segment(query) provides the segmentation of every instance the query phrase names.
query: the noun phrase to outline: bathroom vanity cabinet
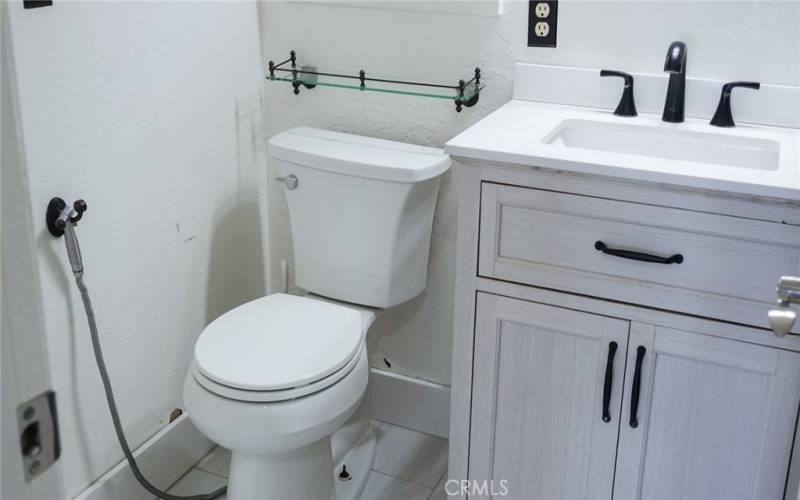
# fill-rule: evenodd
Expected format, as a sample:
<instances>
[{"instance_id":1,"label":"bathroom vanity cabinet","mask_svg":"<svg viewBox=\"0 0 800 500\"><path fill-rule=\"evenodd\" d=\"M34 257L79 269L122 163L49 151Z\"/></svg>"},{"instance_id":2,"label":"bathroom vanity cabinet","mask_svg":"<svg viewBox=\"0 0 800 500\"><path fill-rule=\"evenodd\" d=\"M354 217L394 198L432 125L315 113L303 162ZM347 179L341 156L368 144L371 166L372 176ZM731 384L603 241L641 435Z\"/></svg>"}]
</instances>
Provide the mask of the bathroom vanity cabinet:
<instances>
[{"instance_id":1,"label":"bathroom vanity cabinet","mask_svg":"<svg viewBox=\"0 0 800 500\"><path fill-rule=\"evenodd\" d=\"M509 498L712 498L795 499L800 472L799 451L793 451L800 398L800 337L776 337L768 328L767 312L774 305L777 279L800 270L800 202L709 191L458 157L459 212L449 478L506 481ZM469 498L489 496L491 490L476 489Z\"/></svg>"}]
</instances>

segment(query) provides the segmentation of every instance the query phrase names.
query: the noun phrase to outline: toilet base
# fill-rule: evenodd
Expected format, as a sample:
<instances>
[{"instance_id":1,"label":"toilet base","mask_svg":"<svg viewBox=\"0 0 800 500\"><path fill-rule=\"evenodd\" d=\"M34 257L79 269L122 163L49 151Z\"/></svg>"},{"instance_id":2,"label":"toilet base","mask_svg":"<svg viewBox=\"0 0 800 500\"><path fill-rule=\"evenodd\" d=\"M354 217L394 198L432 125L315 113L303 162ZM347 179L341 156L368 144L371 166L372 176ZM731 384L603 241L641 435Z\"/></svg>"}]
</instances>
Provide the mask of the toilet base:
<instances>
[{"instance_id":1,"label":"toilet base","mask_svg":"<svg viewBox=\"0 0 800 500\"><path fill-rule=\"evenodd\" d=\"M231 456L230 476L228 483L228 500L235 500L300 498L326 500L335 500L334 480L331 474L333 467L330 438L326 437L316 442L298 449L270 455L233 452Z\"/></svg>"},{"instance_id":2,"label":"toilet base","mask_svg":"<svg viewBox=\"0 0 800 500\"><path fill-rule=\"evenodd\" d=\"M358 500L363 492L373 465L376 451L376 437L371 425L367 425L366 429L341 460L337 463L333 474L334 478L337 500ZM350 475L350 480L341 480L338 476L344 465ZM334 456L336 456L336 435L334 435Z\"/></svg>"},{"instance_id":3,"label":"toilet base","mask_svg":"<svg viewBox=\"0 0 800 500\"><path fill-rule=\"evenodd\" d=\"M376 436L362 404L356 414L330 438L326 438L301 449L275 455L255 455L243 453L232 453L227 499L232 500L295 498L317 498L341 500L358 500L365 487L374 461L376 450ZM345 480L338 477L345 466L350 478Z\"/></svg>"}]
</instances>

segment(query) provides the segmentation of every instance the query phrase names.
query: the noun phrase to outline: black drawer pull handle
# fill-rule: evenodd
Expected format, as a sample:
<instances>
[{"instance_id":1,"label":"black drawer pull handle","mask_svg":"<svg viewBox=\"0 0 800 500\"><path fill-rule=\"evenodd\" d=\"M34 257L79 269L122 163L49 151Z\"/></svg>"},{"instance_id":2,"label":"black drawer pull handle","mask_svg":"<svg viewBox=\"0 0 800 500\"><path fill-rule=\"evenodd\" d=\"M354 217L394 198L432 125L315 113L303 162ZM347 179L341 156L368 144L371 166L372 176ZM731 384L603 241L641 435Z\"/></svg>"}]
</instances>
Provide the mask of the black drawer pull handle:
<instances>
[{"instance_id":1,"label":"black drawer pull handle","mask_svg":"<svg viewBox=\"0 0 800 500\"><path fill-rule=\"evenodd\" d=\"M640 393L642 363L647 349L643 346L638 346L635 363L635 370L632 385L631 395L630 418L629 424L631 428L638 428L638 408Z\"/></svg>"},{"instance_id":2,"label":"black drawer pull handle","mask_svg":"<svg viewBox=\"0 0 800 500\"><path fill-rule=\"evenodd\" d=\"M666 264L679 264L684 261L684 257L680 254L675 254L669 257L665 257L639 252L629 250L609 248L606 244L601 241L597 241L595 244L595 249L607 254L623 258L647 262Z\"/></svg>"},{"instance_id":3,"label":"black drawer pull handle","mask_svg":"<svg viewBox=\"0 0 800 500\"><path fill-rule=\"evenodd\" d=\"M603 391L603 411L602 418L603 422L608 422L612 419L609 410L609 406L611 397L613 373L613 361L618 346L617 342L613 341L609 343L609 347L607 361Z\"/></svg>"}]
</instances>

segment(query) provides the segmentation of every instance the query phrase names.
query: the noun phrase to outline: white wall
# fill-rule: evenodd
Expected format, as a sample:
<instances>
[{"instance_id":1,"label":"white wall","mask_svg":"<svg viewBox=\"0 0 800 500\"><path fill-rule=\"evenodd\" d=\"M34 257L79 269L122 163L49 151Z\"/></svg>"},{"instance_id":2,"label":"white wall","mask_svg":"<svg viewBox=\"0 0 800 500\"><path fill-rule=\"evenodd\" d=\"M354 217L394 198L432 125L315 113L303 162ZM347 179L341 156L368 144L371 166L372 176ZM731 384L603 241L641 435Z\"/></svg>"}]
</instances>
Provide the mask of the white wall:
<instances>
[{"instance_id":1,"label":"white wall","mask_svg":"<svg viewBox=\"0 0 800 500\"><path fill-rule=\"evenodd\" d=\"M31 214L28 194L23 187L27 184L27 176L22 161L23 151L17 127L16 89L13 84L13 64L8 26L7 4L0 4L0 163L2 167L0 171L0 267L0 306L2 346L0 351L2 398L0 405L0 446L2 453L0 464L0 498L49 498L61 490L59 467L51 467L39 475L35 480L25 483L20 450L16 410L18 406L47 390L51 386L44 344L42 313L31 224Z\"/></svg>"},{"instance_id":2,"label":"white wall","mask_svg":"<svg viewBox=\"0 0 800 500\"><path fill-rule=\"evenodd\" d=\"M221 3L55 2L53 7L24 11L21 2L8 4L27 182L16 187L28 191L50 370L58 400L63 452L64 497L69 499L121 459L94 360L81 301L68 268L62 240L54 240L44 229L44 210L50 197L85 198L89 208L78 228L89 287L99 323L101 341L123 421L133 447L163 427L172 408L181 406L181 390L194 340L208 321L231 307L266 292L266 227L260 80L263 68L258 43L256 7L252 2Z\"/></svg>"},{"instance_id":3,"label":"white wall","mask_svg":"<svg viewBox=\"0 0 800 500\"><path fill-rule=\"evenodd\" d=\"M334 70L355 72L362 67L370 74L383 74L451 83L468 76L476 64L481 67L487 87L476 107L455 114L452 102L320 88L294 96L288 84L265 83L269 136L296 125L308 125L437 147L510 99L513 62L522 61L656 73L661 72L668 43L681 39L689 45L688 71L690 75L731 80L749 79L800 86L800 2L740 1L628 1L622 2L561 0L559 4L558 49L526 47L527 2L504 1L501 17L473 17L450 14L399 11L380 8L381 2L362 2L359 7L298 2L267 2L259 4L264 59L283 60L291 48L297 51L300 62ZM456 212L455 184L458 174L457 169L444 178L433 231L428 290L426 294L390 312L376 323L370 341L372 365L385 368L383 358L390 360L391 370L441 383L449 383ZM291 258L291 243L283 194L273 186L270 191L272 263ZM279 277L273 274L273 283L277 286Z\"/></svg>"}]
</instances>

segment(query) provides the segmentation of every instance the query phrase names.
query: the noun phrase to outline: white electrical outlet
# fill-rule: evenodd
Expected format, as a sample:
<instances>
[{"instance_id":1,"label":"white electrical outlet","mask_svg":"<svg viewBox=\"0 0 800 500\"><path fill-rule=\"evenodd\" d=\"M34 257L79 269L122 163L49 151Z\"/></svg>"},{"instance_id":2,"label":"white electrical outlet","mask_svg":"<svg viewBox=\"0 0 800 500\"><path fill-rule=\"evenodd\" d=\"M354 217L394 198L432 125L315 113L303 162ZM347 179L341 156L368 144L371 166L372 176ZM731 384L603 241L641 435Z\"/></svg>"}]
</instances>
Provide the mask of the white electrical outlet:
<instances>
[{"instance_id":1,"label":"white electrical outlet","mask_svg":"<svg viewBox=\"0 0 800 500\"><path fill-rule=\"evenodd\" d=\"M550 5L544 2L538 2L535 7L535 15L539 18L547 18L550 13Z\"/></svg>"},{"instance_id":2,"label":"white electrical outlet","mask_svg":"<svg viewBox=\"0 0 800 500\"><path fill-rule=\"evenodd\" d=\"M549 33L550 29L549 23L544 21L540 22L537 22L534 27L534 32L536 36L541 37L547 37Z\"/></svg>"}]
</instances>

